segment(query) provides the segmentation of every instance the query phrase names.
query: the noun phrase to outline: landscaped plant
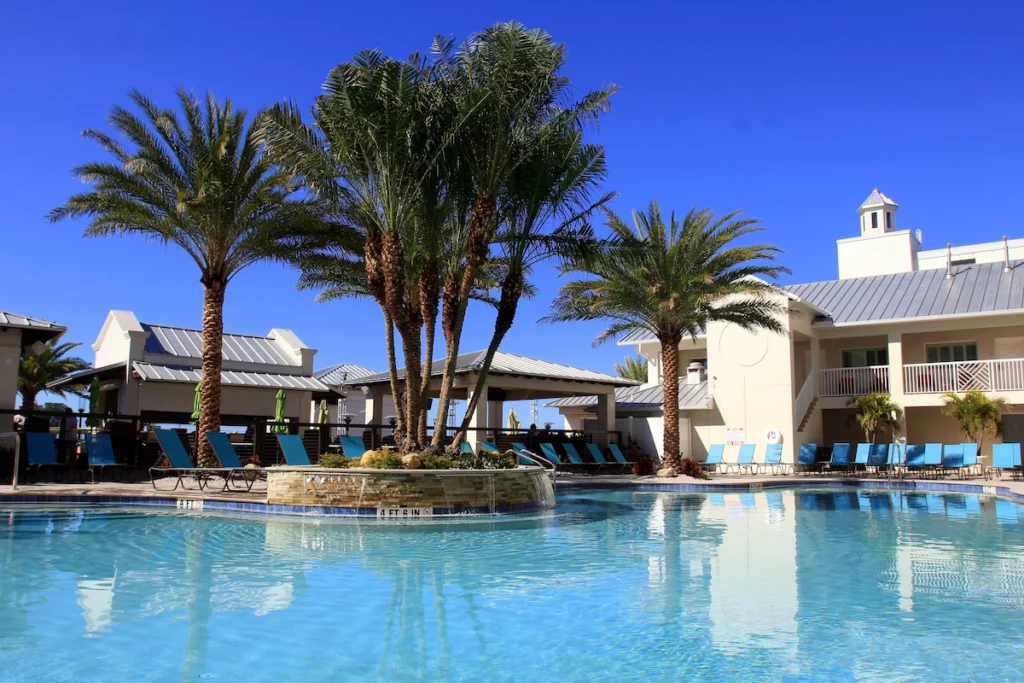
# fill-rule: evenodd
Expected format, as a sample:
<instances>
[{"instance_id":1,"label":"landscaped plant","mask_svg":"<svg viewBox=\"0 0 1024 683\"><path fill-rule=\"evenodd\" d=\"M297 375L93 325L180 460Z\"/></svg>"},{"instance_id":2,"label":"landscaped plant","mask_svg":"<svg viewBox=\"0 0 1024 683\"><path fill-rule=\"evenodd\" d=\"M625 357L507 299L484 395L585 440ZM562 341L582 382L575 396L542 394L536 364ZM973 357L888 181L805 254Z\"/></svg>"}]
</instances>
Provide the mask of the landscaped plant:
<instances>
[{"instance_id":1,"label":"landscaped plant","mask_svg":"<svg viewBox=\"0 0 1024 683\"><path fill-rule=\"evenodd\" d=\"M350 466L349 461L343 454L337 453L326 453L321 455L318 463L321 467L330 468L346 468ZM359 462L358 458L353 460Z\"/></svg>"},{"instance_id":2,"label":"landscaped plant","mask_svg":"<svg viewBox=\"0 0 1024 683\"><path fill-rule=\"evenodd\" d=\"M672 213L666 223L657 202L652 201L646 213L633 212L633 227L611 212L606 211L611 237L599 250L564 267L563 274L578 277L563 285L547 319L554 322L608 320L610 324L596 340L598 344L639 329L653 335L660 342L664 400L664 466L679 470L678 374L678 348L683 337L695 338L713 323L729 323L745 330L765 330L784 334L782 319L787 313L776 288L768 282L788 270L773 263L780 249L764 244L735 244L761 229L754 219L739 219L739 211L718 217L708 209L692 209L680 222Z\"/></svg>"},{"instance_id":3,"label":"landscaped plant","mask_svg":"<svg viewBox=\"0 0 1024 683\"><path fill-rule=\"evenodd\" d=\"M705 472L700 461L692 458L681 459L680 468L677 474L703 480L710 479L709 475Z\"/></svg>"},{"instance_id":4,"label":"landscaped plant","mask_svg":"<svg viewBox=\"0 0 1024 683\"><path fill-rule=\"evenodd\" d=\"M637 476L648 476L654 474L654 463L652 458L647 455L639 455L632 459L633 462L632 473Z\"/></svg>"},{"instance_id":5,"label":"landscaped plant","mask_svg":"<svg viewBox=\"0 0 1024 683\"><path fill-rule=\"evenodd\" d=\"M517 456L512 450L500 453L494 453L485 451L481 453L481 463L485 469L512 469L517 467Z\"/></svg>"},{"instance_id":6,"label":"landscaped plant","mask_svg":"<svg viewBox=\"0 0 1024 683\"><path fill-rule=\"evenodd\" d=\"M864 432L866 441L874 444L879 432L887 427L897 433L903 420L903 409L891 400L890 394L883 392L877 392L868 395L854 398L850 403L854 410L854 416Z\"/></svg>"},{"instance_id":7,"label":"landscaped plant","mask_svg":"<svg viewBox=\"0 0 1024 683\"><path fill-rule=\"evenodd\" d=\"M648 381L648 363L647 359L640 355L626 355L623 364L615 364L614 368L618 376L644 383Z\"/></svg>"},{"instance_id":8,"label":"landscaped plant","mask_svg":"<svg viewBox=\"0 0 1024 683\"><path fill-rule=\"evenodd\" d=\"M996 436L1002 432L1002 412L1011 410L1012 406L1000 397L990 397L978 390L971 390L960 396L950 392L943 395L944 404L941 410L943 415L954 418L966 439L977 444L980 451L985 435Z\"/></svg>"},{"instance_id":9,"label":"landscaped plant","mask_svg":"<svg viewBox=\"0 0 1024 683\"><path fill-rule=\"evenodd\" d=\"M370 468L375 469L387 470L392 469L404 469L405 467L402 459L402 455L388 447L384 446L372 456L368 465Z\"/></svg>"},{"instance_id":10,"label":"landscaped plant","mask_svg":"<svg viewBox=\"0 0 1024 683\"><path fill-rule=\"evenodd\" d=\"M455 464L450 457L432 452L425 451L420 454L421 469L438 470L445 470L454 468Z\"/></svg>"}]
</instances>

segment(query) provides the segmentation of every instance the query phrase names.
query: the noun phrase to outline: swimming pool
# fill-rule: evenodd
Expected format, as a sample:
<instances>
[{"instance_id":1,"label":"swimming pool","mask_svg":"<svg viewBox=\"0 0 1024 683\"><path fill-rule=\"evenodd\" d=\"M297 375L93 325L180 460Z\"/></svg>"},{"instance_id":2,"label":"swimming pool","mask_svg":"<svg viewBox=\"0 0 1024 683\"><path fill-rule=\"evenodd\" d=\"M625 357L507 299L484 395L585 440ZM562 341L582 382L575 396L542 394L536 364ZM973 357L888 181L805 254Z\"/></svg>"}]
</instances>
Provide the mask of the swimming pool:
<instances>
[{"instance_id":1,"label":"swimming pool","mask_svg":"<svg viewBox=\"0 0 1024 683\"><path fill-rule=\"evenodd\" d=\"M1024 675L1024 507L986 497L842 488L735 493L562 492L557 511L524 516L398 524L364 520L238 517L129 509L12 506L0 509L0 676L3 680L110 681L516 680L787 680L1020 680Z\"/></svg>"}]
</instances>

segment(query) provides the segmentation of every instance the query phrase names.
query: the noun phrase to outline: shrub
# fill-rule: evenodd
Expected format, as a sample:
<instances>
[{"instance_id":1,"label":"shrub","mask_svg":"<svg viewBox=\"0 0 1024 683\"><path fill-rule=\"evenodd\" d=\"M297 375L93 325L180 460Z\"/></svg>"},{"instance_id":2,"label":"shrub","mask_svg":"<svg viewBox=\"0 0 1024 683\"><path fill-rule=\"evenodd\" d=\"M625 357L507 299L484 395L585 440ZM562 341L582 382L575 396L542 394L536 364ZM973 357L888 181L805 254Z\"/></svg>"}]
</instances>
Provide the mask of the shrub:
<instances>
[{"instance_id":1,"label":"shrub","mask_svg":"<svg viewBox=\"0 0 1024 683\"><path fill-rule=\"evenodd\" d=\"M484 452L480 454L481 463L485 468L492 469L511 469L517 467L517 455L510 450L503 453L494 453Z\"/></svg>"},{"instance_id":2,"label":"shrub","mask_svg":"<svg viewBox=\"0 0 1024 683\"><path fill-rule=\"evenodd\" d=\"M400 454L385 446L376 452L369 465L372 469L404 469L404 464Z\"/></svg>"},{"instance_id":3,"label":"shrub","mask_svg":"<svg viewBox=\"0 0 1024 683\"><path fill-rule=\"evenodd\" d=\"M438 454L437 449L433 450L427 449L420 454L421 465L421 469L442 470L452 469L455 465L452 459L446 455Z\"/></svg>"},{"instance_id":4,"label":"shrub","mask_svg":"<svg viewBox=\"0 0 1024 683\"><path fill-rule=\"evenodd\" d=\"M634 463L632 471L635 476L649 476L654 474L654 463L650 456L640 454L642 455L634 456Z\"/></svg>"},{"instance_id":5,"label":"shrub","mask_svg":"<svg viewBox=\"0 0 1024 683\"><path fill-rule=\"evenodd\" d=\"M337 453L326 453L320 456L319 465L326 468L346 468L350 466L349 461L343 454ZM358 459L355 460L358 464Z\"/></svg>"},{"instance_id":6,"label":"shrub","mask_svg":"<svg viewBox=\"0 0 1024 683\"><path fill-rule=\"evenodd\" d=\"M701 463L697 460L692 458L682 459L679 474L698 479L711 479L703 469Z\"/></svg>"}]
</instances>

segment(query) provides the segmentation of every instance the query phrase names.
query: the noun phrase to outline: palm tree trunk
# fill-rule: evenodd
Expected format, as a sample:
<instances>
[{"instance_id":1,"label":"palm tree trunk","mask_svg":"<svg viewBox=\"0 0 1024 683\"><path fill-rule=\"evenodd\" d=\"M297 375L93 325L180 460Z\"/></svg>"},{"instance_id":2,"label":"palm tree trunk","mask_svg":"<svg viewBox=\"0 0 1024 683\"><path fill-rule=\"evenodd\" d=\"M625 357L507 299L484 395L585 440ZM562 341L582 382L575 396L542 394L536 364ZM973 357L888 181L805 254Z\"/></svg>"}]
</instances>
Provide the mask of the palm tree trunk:
<instances>
[{"instance_id":1,"label":"palm tree trunk","mask_svg":"<svg viewBox=\"0 0 1024 683\"><path fill-rule=\"evenodd\" d=\"M384 315L386 327L386 344L388 368L391 391L396 410L396 430L404 434L405 419L403 407L400 398L397 370L396 350L394 336L394 324L389 314L384 309ZM373 416L379 424L383 424L383 416ZM375 440L382 435L374 433Z\"/></svg>"},{"instance_id":2,"label":"palm tree trunk","mask_svg":"<svg viewBox=\"0 0 1024 683\"><path fill-rule=\"evenodd\" d=\"M457 363L458 339L454 334L458 303L458 281L450 274L445 280L442 296L442 329L445 339L446 354L444 367L439 390L438 407L435 415L435 428L431 443L433 447L438 448L443 447L455 371Z\"/></svg>"},{"instance_id":3,"label":"palm tree trunk","mask_svg":"<svg viewBox=\"0 0 1024 683\"><path fill-rule=\"evenodd\" d=\"M678 403L678 346L680 339L677 337L661 339L661 356L663 372L663 392L664 396L663 417L664 422L663 431L664 438L663 445L665 466L676 470L680 469Z\"/></svg>"},{"instance_id":4,"label":"palm tree trunk","mask_svg":"<svg viewBox=\"0 0 1024 683\"><path fill-rule=\"evenodd\" d=\"M437 319L439 304L439 296L438 267L435 258L424 264L420 282L420 299L421 313L425 327L424 361L421 382L421 396L427 393L430 387ZM417 432L420 445L427 444L427 410L425 406L420 411L420 417Z\"/></svg>"},{"instance_id":5,"label":"palm tree trunk","mask_svg":"<svg viewBox=\"0 0 1024 683\"><path fill-rule=\"evenodd\" d=\"M405 402L406 424L409 429L401 431L401 444L396 441L396 445L402 452L412 452L419 448L418 429L422 409L420 385L421 339L421 333L420 326L411 324L406 320L399 332L402 339L403 354L405 361Z\"/></svg>"},{"instance_id":6,"label":"palm tree trunk","mask_svg":"<svg viewBox=\"0 0 1024 683\"><path fill-rule=\"evenodd\" d=\"M23 388L20 392L22 400L21 407L22 411L32 411L35 406L35 402L38 392L28 389Z\"/></svg>"},{"instance_id":7,"label":"palm tree trunk","mask_svg":"<svg viewBox=\"0 0 1024 683\"><path fill-rule=\"evenodd\" d=\"M203 438L206 433L219 431L221 423L221 384L223 353L223 308L226 282L216 280L204 283L204 299L202 333L202 385L200 411L197 427L198 463L200 467L218 467L218 461L207 439Z\"/></svg>"}]
</instances>

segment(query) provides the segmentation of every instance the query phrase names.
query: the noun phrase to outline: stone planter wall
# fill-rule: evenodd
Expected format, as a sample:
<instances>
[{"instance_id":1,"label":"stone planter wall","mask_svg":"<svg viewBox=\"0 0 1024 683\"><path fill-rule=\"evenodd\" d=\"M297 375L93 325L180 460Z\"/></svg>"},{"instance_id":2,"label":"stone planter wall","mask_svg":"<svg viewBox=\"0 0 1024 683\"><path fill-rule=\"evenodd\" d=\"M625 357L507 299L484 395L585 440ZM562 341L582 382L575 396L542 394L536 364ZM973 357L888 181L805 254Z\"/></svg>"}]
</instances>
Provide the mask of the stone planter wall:
<instances>
[{"instance_id":1,"label":"stone planter wall","mask_svg":"<svg viewBox=\"0 0 1024 683\"><path fill-rule=\"evenodd\" d=\"M341 508L329 511L335 513L386 516L389 511L415 510L423 514L479 514L534 511L553 508L555 504L550 476L540 467L522 467L510 470L410 470L328 469L316 467L274 467L267 469L268 503L272 505L305 506L313 508Z\"/></svg>"}]
</instances>

